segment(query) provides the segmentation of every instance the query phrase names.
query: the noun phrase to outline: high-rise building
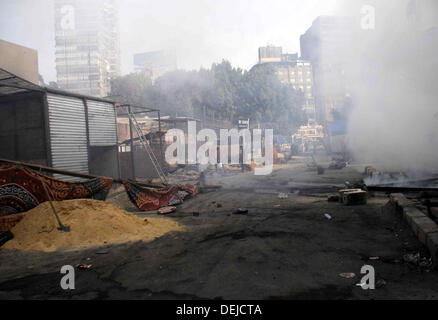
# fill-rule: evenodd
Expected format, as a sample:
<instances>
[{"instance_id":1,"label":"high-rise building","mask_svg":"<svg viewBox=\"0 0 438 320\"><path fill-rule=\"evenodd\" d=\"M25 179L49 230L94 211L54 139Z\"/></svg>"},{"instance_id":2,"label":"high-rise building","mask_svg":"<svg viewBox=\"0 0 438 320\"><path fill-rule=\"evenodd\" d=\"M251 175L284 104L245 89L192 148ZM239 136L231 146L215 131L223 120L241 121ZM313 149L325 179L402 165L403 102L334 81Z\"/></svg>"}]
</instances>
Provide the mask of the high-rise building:
<instances>
[{"instance_id":1,"label":"high-rise building","mask_svg":"<svg viewBox=\"0 0 438 320\"><path fill-rule=\"evenodd\" d=\"M282 60L282 47L270 46L269 44L268 46L259 48L259 63L276 62L281 62Z\"/></svg>"},{"instance_id":2,"label":"high-rise building","mask_svg":"<svg viewBox=\"0 0 438 320\"><path fill-rule=\"evenodd\" d=\"M310 61L312 65L315 85L315 98L317 114L317 121L320 123L333 120L333 113L342 108L350 92L347 72L349 63L348 58L352 56L346 53L351 51L350 47L355 33L356 24L352 18L336 16L320 16L314 21L312 25L300 39L301 49L301 55L303 59Z\"/></svg>"},{"instance_id":3,"label":"high-rise building","mask_svg":"<svg viewBox=\"0 0 438 320\"><path fill-rule=\"evenodd\" d=\"M108 95L110 91L110 79L120 75L120 46L118 12L115 0L55 0L55 28L57 83L60 88L82 94L103 97Z\"/></svg>"},{"instance_id":4,"label":"high-rise building","mask_svg":"<svg viewBox=\"0 0 438 320\"><path fill-rule=\"evenodd\" d=\"M290 54L290 53L282 54L282 47L275 47L270 46L259 48L259 62L258 67L265 65L269 65L274 67L277 76L281 83L289 85L296 90L301 91L304 95L304 99L303 109L308 117L309 122L313 122L316 118L314 97L313 92L313 77L312 66L310 62L300 59L297 53Z\"/></svg>"},{"instance_id":5,"label":"high-rise building","mask_svg":"<svg viewBox=\"0 0 438 320\"><path fill-rule=\"evenodd\" d=\"M140 71L148 73L153 81L154 81L159 77L168 72L173 71L177 69L177 61L176 57L173 53L164 51L152 51L154 52L149 52L134 54L134 70L139 73Z\"/></svg>"}]
</instances>

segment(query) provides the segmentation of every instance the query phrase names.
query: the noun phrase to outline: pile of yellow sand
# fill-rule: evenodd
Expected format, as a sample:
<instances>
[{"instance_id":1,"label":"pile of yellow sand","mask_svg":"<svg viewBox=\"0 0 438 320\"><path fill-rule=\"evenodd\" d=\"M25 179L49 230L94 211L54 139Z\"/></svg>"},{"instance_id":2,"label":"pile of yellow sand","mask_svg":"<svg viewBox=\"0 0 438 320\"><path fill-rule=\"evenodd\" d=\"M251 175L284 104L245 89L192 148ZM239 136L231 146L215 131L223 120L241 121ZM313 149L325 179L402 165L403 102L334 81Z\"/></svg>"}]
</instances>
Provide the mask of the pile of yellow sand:
<instances>
[{"instance_id":1,"label":"pile of yellow sand","mask_svg":"<svg viewBox=\"0 0 438 320\"><path fill-rule=\"evenodd\" d=\"M15 238L7 242L2 248L30 251L54 251L60 248L98 246L115 243L121 243L141 240L150 241L171 231L182 231L181 227L177 222L163 218L152 218L142 219L113 205L100 201L85 199L61 201L53 203L63 225L70 227L70 232L59 231L57 221L48 201L27 212L25 216L11 231Z\"/></svg>"}]
</instances>

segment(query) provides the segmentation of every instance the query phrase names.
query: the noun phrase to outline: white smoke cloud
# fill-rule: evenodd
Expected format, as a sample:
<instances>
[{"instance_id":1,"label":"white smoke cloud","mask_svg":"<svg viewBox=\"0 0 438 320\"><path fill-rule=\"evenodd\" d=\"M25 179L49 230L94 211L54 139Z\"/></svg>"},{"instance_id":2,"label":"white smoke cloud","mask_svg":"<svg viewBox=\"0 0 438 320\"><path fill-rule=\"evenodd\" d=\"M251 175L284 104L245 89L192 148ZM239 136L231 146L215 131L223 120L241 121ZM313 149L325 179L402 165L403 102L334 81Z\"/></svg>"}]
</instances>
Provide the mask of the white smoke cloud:
<instances>
[{"instance_id":1,"label":"white smoke cloud","mask_svg":"<svg viewBox=\"0 0 438 320\"><path fill-rule=\"evenodd\" d=\"M349 146L358 160L375 166L379 169L393 171L425 169L438 170L438 91L435 84L438 70L438 60L435 56L438 48L438 30L432 28L438 26L438 2L433 0L419 0L349 1L340 6L340 12L355 16L359 28L361 18L360 9L364 4L371 5L375 8L376 29L367 31L359 30L350 52L345 53L351 62L348 66L349 81L356 105L349 122Z\"/></svg>"}]
</instances>

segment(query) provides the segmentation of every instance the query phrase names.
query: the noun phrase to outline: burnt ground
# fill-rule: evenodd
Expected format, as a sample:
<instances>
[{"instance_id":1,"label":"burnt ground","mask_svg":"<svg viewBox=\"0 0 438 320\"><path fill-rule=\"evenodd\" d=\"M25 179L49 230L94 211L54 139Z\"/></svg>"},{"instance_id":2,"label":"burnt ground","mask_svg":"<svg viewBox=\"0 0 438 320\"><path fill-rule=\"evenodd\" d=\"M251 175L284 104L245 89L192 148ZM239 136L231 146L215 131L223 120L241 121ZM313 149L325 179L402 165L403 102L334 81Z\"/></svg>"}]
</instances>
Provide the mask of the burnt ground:
<instances>
[{"instance_id":1,"label":"burnt ground","mask_svg":"<svg viewBox=\"0 0 438 320\"><path fill-rule=\"evenodd\" d=\"M438 272L404 262L403 257L406 253L427 252L394 213L381 209L389 201L386 195L376 195L364 206L346 207L338 203L327 203L327 193L342 187L345 181L355 182L361 179L361 167L351 167L338 171L328 171L320 177L313 171L309 171L302 162L277 168L269 177L258 177L248 173L222 177L214 175L209 177L209 183L224 185L220 191L201 194L179 206L177 212L169 216L185 226L186 232L168 234L150 243L134 243L105 247L109 254L96 255L97 249L43 253L0 250L0 299L438 299ZM60 267L67 264L74 266L81 263L92 264L91 270L76 270L76 290L64 292L60 287ZM360 270L364 264L375 266L377 280L386 281L378 289L365 291L355 285L361 279ZM250 210L247 215L232 215L232 211L240 206ZM347 272L357 273L355 279L346 279L338 275ZM278 192L289 192L289 199L278 199ZM323 216L327 212L334 218L330 221ZM137 213L143 218L153 214ZM381 257L376 261L368 257ZM199 216L193 216L193 212L199 212Z\"/></svg>"}]
</instances>

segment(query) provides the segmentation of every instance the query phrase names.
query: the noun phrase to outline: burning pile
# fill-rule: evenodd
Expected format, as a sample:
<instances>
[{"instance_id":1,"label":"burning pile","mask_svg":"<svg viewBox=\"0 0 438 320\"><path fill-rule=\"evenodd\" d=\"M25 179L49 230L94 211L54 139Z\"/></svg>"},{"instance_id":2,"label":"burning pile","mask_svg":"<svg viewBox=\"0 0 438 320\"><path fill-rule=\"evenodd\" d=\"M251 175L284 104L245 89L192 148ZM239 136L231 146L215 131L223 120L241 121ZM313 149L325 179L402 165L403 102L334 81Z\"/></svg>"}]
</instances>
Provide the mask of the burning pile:
<instances>
[{"instance_id":1,"label":"burning pile","mask_svg":"<svg viewBox=\"0 0 438 320\"><path fill-rule=\"evenodd\" d=\"M63 248L85 247L136 241L151 241L169 232L183 230L179 224L169 219L155 218L142 219L115 206L101 201L86 199L53 202L54 206L63 224L70 227L70 232L63 232L58 230L58 224L49 203L45 202L28 212L23 219L11 230L15 238L7 242L2 248L29 251L43 251L48 252Z\"/></svg>"}]
</instances>

